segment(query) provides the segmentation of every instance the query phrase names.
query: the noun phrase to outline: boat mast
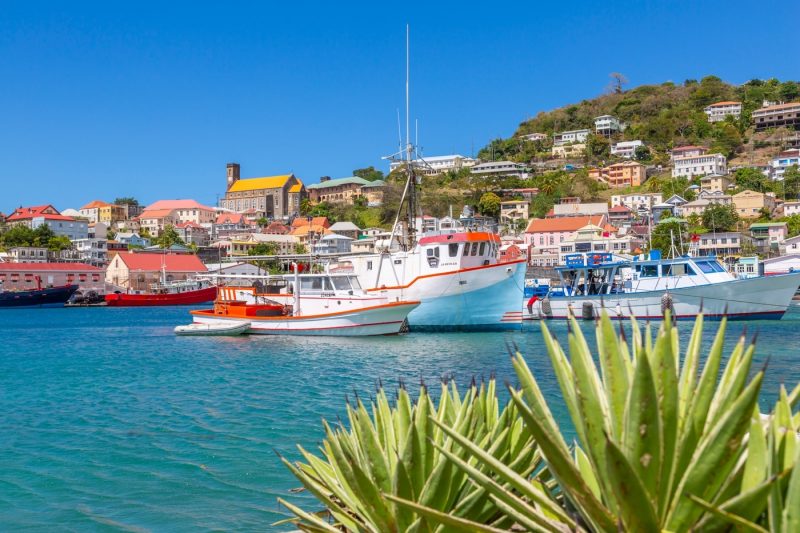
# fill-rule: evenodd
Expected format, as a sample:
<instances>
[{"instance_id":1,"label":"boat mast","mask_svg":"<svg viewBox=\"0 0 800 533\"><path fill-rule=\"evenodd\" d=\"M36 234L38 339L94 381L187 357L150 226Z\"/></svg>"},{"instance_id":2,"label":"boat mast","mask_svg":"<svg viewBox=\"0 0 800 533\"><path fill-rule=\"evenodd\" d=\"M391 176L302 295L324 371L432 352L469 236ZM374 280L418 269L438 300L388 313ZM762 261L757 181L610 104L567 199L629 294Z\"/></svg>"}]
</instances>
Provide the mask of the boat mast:
<instances>
[{"instance_id":1,"label":"boat mast","mask_svg":"<svg viewBox=\"0 0 800 533\"><path fill-rule=\"evenodd\" d=\"M407 180L408 195L407 214L407 249L411 251L416 243L415 235L416 229L416 210L417 206L416 191L416 179L413 168L412 157L414 146L410 141L410 27L407 23L406 30L407 30L406 41L406 146L405 153Z\"/></svg>"}]
</instances>

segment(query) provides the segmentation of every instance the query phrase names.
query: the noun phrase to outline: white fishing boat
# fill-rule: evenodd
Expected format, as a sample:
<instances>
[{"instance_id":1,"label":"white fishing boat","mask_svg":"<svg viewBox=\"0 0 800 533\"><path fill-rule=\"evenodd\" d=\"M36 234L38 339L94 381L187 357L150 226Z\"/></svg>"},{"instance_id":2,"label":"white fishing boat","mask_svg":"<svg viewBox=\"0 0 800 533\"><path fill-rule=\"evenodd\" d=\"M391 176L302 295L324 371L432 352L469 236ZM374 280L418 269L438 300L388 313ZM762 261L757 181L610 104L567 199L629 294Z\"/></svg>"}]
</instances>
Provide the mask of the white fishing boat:
<instances>
[{"instance_id":1,"label":"white fishing boat","mask_svg":"<svg viewBox=\"0 0 800 533\"><path fill-rule=\"evenodd\" d=\"M800 272L768 276L738 278L726 270L715 257L696 257L684 256L663 260L658 252L651 252L650 257L625 261L606 254L575 254L566 256L565 265L556 268L561 287L553 287L544 298L534 303L532 312L535 318L548 319L562 319L572 315L589 319L599 316L604 307L613 318L634 317L646 319L661 319L668 308L677 319L693 319L702 311L707 318L752 319L780 319L787 310L800 283Z\"/></svg>"},{"instance_id":2,"label":"white fishing boat","mask_svg":"<svg viewBox=\"0 0 800 533\"><path fill-rule=\"evenodd\" d=\"M229 323L219 323L215 324L199 323L194 323L186 325L177 326L174 330L175 334L181 336L233 336L240 335L247 332L251 325L251 322L236 322L232 321Z\"/></svg>"},{"instance_id":3,"label":"white fishing boat","mask_svg":"<svg viewBox=\"0 0 800 533\"><path fill-rule=\"evenodd\" d=\"M212 309L190 311L195 323L212 325L249 322L248 334L335 336L390 335L400 333L404 326L408 314L419 305L418 301L391 299L384 296L370 294L363 290L354 275L329 273L307 274L296 273L292 275L264 276L220 276L228 281L228 285L219 289L219 295ZM244 286L232 285L246 281L255 281Z\"/></svg>"}]
</instances>

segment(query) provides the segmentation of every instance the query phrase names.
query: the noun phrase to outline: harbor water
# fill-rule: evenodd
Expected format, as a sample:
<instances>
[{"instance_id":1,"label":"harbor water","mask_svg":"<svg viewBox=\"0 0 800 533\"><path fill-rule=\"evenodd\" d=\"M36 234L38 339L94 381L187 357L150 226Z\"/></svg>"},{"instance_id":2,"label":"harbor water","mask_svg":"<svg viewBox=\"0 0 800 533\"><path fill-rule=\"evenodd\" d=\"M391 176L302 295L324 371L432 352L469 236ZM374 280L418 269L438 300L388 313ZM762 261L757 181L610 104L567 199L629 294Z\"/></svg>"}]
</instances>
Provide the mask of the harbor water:
<instances>
[{"instance_id":1,"label":"harbor water","mask_svg":"<svg viewBox=\"0 0 800 533\"><path fill-rule=\"evenodd\" d=\"M401 379L415 392L421 380L435 389L442 378L451 377L460 385L495 375L500 383L516 381L508 356L508 346L516 345L524 353L549 399L558 404L559 392L541 341L538 324L526 325L523 331L496 333L420 333L378 338L319 338L248 336L235 338L174 336L172 327L189 322L187 308L79 308L0 311L0 530L55 531L106 531L287 530L269 525L288 515L275 501L280 496L316 509L310 495L289 493L299 485L281 463L278 454L297 459L296 443L313 450L322 437L321 418L334 421L344 413L345 395L368 397L379 382L393 390ZM758 331L757 366L769 360L762 402L765 409L783 381L789 388L800 380L800 312L792 310L782 321L759 321L729 324L729 345L745 326L749 335ZM564 323L550 324L561 340L567 337ZM707 323L705 337L708 345L718 324ZM692 323L680 323L685 340ZM562 408L555 416L566 419Z\"/></svg>"}]
</instances>

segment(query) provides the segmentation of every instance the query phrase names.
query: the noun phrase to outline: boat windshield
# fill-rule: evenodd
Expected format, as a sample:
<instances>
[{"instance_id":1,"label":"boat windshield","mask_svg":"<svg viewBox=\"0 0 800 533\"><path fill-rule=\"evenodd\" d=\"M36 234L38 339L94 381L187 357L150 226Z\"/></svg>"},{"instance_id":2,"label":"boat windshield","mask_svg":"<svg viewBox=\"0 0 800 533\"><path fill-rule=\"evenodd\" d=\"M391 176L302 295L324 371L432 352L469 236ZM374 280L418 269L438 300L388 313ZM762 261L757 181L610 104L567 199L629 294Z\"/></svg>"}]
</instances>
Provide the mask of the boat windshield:
<instances>
[{"instance_id":1,"label":"boat windshield","mask_svg":"<svg viewBox=\"0 0 800 533\"><path fill-rule=\"evenodd\" d=\"M302 291L315 291L332 290L329 278L320 276L313 277L300 277L300 287Z\"/></svg>"},{"instance_id":2,"label":"boat windshield","mask_svg":"<svg viewBox=\"0 0 800 533\"><path fill-rule=\"evenodd\" d=\"M695 263L700 270L705 273L724 272L724 268L715 260L695 260Z\"/></svg>"},{"instance_id":3,"label":"boat windshield","mask_svg":"<svg viewBox=\"0 0 800 533\"><path fill-rule=\"evenodd\" d=\"M336 290L340 290L345 291L352 290L347 276L335 276L331 278L331 279Z\"/></svg>"},{"instance_id":4,"label":"boat windshield","mask_svg":"<svg viewBox=\"0 0 800 533\"><path fill-rule=\"evenodd\" d=\"M362 289L357 277L355 276L350 276L348 277L353 289L361 291Z\"/></svg>"}]
</instances>

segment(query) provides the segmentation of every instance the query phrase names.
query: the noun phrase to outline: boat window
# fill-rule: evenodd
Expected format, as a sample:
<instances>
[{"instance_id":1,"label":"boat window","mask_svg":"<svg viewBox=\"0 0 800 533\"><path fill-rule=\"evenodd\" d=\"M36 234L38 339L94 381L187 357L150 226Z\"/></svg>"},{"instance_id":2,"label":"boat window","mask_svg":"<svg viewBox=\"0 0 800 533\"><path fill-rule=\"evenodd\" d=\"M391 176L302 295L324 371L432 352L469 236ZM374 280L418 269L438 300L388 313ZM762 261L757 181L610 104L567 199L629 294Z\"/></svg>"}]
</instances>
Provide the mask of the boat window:
<instances>
[{"instance_id":1,"label":"boat window","mask_svg":"<svg viewBox=\"0 0 800 533\"><path fill-rule=\"evenodd\" d=\"M356 276L350 276L349 279L353 289L358 290L362 290L362 288L358 279Z\"/></svg>"},{"instance_id":2,"label":"boat window","mask_svg":"<svg viewBox=\"0 0 800 533\"><path fill-rule=\"evenodd\" d=\"M316 291L322 291L322 278L318 277L309 277L305 278L301 277L300 280L300 285L301 291L307 291L311 290Z\"/></svg>"},{"instance_id":3,"label":"boat window","mask_svg":"<svg viewBox=\"0 0 800 533\"><path fill-rule=\"evenodd\" d=\"M325 277L327 278L323 278L323 290L328 291L332 291L333 287L330 278Z\"/></svg>"},{"instance_id":4,"label":"boat window","mask_svg":"<svg viewBox=\"0 0 800 533\"><path fill-rule=\"evenodd\" d=\"M725 270L719 264L714 261L699 261L695 263L702 272L707 273L722 272Z\"/></svg>"},{"instance_id":5,"label":"boat window","mask_svg":"<svg viewBox=\"0 0 800 533\"><path fill-rule=\"evenodd\" d=\"M337 276L332 278L334 286L337 290L350 290L351 288L347 278L342 276Z\"/></svg>"},{"instance_id":6,"label":"boat window","mask_svg":"<svg viewBox=\"0 0 800 533\"><path fill-rule=\"evenodd\" d=\"M686 264L675 263L675 264L662 265L662 276L681 276L686 275Z\"/></svg>"},{"instance_id":7,"label":"boat window","mask_svg":"<svg viewBox=\"0 0 800 533\"><path fill-rule=\"evenodd\" d=\"M658 277L658 265L642 265L641 268L640 277Z\"/></svg>"},{"instance_id":8,"label":"boat window","mask_svg":"<svg viewBox=\"0 0 800 533\"><path fill-rule=\"evenodd\" d=\"M450 243L448 246L449 257L456 257L458 254L459 244L457 243Z\"/></svg>"},{"instance_id":9,"label":"boat window","mask_svg":"<svg viewBox=\"0 0 800 533\"><path fill-rule=\"evenodd\" d=\"M373 265L372 261L367 261L367 265L366 266L367 270L371 270L373 269Z\"/></svg>"},{"instance_id":10,"label":"boat window","mask_svg":"<svg viewBox=\"0 0 800 533\"><path fill-rule=\"evenodd\" d=\"M480 245L479 254L477 255L483 256L485 253L485 242L481 242Z\"/></svg>"}]
</instances>

